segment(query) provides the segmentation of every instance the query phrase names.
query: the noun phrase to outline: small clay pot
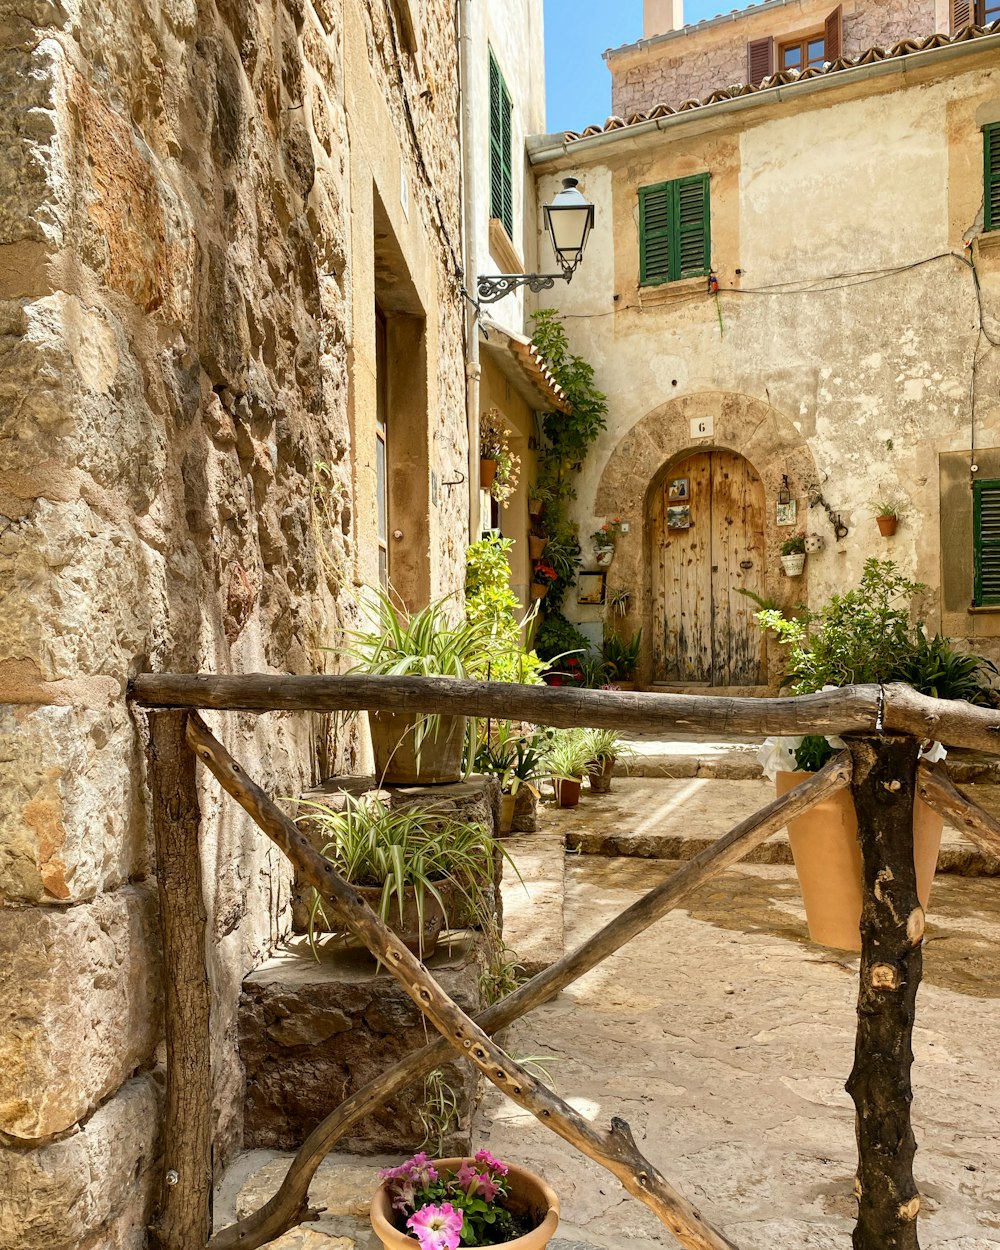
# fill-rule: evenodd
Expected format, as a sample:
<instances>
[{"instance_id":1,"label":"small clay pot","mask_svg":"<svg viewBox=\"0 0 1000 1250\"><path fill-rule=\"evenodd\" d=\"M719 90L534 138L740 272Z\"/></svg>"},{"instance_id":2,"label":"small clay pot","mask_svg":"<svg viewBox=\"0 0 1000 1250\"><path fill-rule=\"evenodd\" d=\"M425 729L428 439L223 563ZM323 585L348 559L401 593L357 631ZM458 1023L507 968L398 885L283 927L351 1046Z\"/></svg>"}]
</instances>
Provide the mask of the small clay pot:
<instances>
[{"instance_id":1,"label":"small clay pot","mask_svg":"<svg viewBox=\"0 0 1000 1250\"><path fill-rule=\"evenodd\" d=\"M529 542L530 558L533 560L538 560L542 557L549 540L545 537L533 535L529 535Z\"/></svg>"},{"instance_id":2,"label":"small clay pot","mask_svg":"<svg viewBox=\"0 0 1000 1250\"><path fill-rule=\"evenodd\" d=\"M513 823L516 801L516 795L504 792L501 796L501 802L499 832L502 834L507 834L511 832Z\"/></svg>"},{"instance_id":3,"label":"small clay pot","mask_svg":"<svg viewBox=\"0 0 1000 1250\"><path fill-rule=\"evenodd\" d=\"M579 802L582 783L582 778L557 778L552 779L558 806L564 808L575 807Z\"/></svg>"},{"instance_id":4,"label":"small clay pot","mask_svg":"<svg viewBox=\"0 0 1000 1250\"><path fill-rule=\"evenodd\" d=\"M530 582L530 595L533 600L543 599L548 593L548 585L543 583Z\"/></svg>"},{"instance_id":5,"label":"small clay pot","mask_svg":"<svg viewBox=\"0 0 1000 1250\"><path fill-rule=\"evenodd\" d=\"M892 536L896 533L898 522L898 517L894 516L876 516L876 521L879 529L882 536Z\"/></svg>"},{"instance_id":6,"label":"small clay pot","mask_svg":"<svg viewBox=\"0 0 1000 1250\"><path fill-rule=\"evenodd\" d=\"M801 575L804 569L806 556L802 553L794 553L780 556L785 575L789 577L795 577Z\"/></svg>"},{"instance_id":7,"label":"small clay pot","mask_svg":"<svg viewBox=\"0 0 1000 1250\"><path fill-rule=\"evenodd\" d=\"M481 458L480 463L480 484L482 489L490 489L494 482L497 470L497 461L494 459Z\"/></svg>"},{"instance_id":8,"label":"small clay pot","mask_svg":"<svg viewBox=\"0 0 1000 1250\"><path fill-rule=\"evenodd\" d=\"M599 763L594 762L594 770L588 772L590 789L596 793L609 793L611 789L611 781L615 760L614 756L605 759Z\"/></svg>"}]
</instances>

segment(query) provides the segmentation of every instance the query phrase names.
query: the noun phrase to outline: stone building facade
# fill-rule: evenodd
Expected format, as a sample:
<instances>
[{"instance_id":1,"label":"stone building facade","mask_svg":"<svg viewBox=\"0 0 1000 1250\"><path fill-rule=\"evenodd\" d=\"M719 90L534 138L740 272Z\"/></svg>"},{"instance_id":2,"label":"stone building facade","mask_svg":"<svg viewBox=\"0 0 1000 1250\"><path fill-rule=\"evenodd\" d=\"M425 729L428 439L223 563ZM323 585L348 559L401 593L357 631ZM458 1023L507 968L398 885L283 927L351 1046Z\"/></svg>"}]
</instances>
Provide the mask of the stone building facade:
<instances>
[{"instance_id":1,"label":"stone building facade","mask_svg":"<svg viewBox=\"0 0 1000 1250\"><path fill-rule=\"evenodd\" d=\"M468 495L441 488L467 468L458 55L454 5L441 0L223 0L215 7L184 0L0 0L0 782L0 1244L7 1250L134 1250L143 1245L158 1148L160 967L144 772L145 718L127 703L127 681L140 671L335 671L343 662L338 642L385 559L395 586L412 603L461 588L468 531ZM214 1004L216 1163L240 1145L242 1096L233 1018L241 980L279 936L287 909L288 875L250 823L207 782L201 794ZM215 730L271 794L294 795L328 769L357 762L357 735L332 736L319 717L216 717Z\"/></svg>"},{"instance_id":2,"label":"stone building facade","mask_svg":"<svg viewBox=\"0 0 1000 1250\"><path fill-rule=\"evenodd\" d=\"M854 59L873 47L889 48L903 40L923 38L938 32L949 32L965 22L944 0L849 0L833 8L824 0L771 0L691 25L684 25L680 0L644 0L644 38L604 53L612 76L612 113L623 119L663 104L676 108L686 100L700 100L716 90L753 82L783 69L782 47L806 45L806 60L793 54L788 57L803 71L807 66L809 41L818 64L842 57Z\"/></svg>"},{"instance_id":3,"label":"stone building facade","mask_svg":"<svg viewBox=\"0 0 1000 1250\"><path fill-rule=\"evenodd\" d=\"M541 200L566 172L578 176L597 206L597 223L577 279L558 295L573 349L590 362L610 404L608 427L586 464L576 503L581 536L617 514L625 524L607 583L632 594L624 632L644 631L640 683L763 691L777 675L741 587L788 607L803 601L815 607L856 581L868 556L888 558L931 588L926 624L995 656L1000 636L998 608L975 600L974 565L974 483L1000 477L1000 221L996 183L984 178L984 149L1000 120L1000 34L995 27L952 42L942 36L885 60L836 69L773 89L715 97L698 107L532 142ZM644 217L643 195L667 200L682 189L705 194L692 225L706 250L688 272L651 274L661 219ZM823 548L807 556L804 576L787 577L778 559L781 541L798 530L815 535ZM897 536L880 538L874 504L888 498L902 505ZM602 629L601 609L578 606L574 616L597 639Z\"/></svg>"}]
</instances>

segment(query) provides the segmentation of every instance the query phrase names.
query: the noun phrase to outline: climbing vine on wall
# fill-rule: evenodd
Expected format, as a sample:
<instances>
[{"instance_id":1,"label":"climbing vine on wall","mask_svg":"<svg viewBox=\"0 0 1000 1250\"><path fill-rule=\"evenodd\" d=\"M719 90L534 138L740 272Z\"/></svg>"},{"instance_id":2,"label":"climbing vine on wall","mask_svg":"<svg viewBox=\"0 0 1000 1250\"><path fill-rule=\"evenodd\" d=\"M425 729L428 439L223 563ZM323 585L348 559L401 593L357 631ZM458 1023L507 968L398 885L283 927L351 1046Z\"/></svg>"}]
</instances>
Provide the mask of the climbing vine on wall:
<instances>
[{"instance_id":1,"label":"climbing vine on wall","mask_svg":"<svg viewBox=\"0 0 1000 1250\"><path fill-rule=\"evenodd\" d=\"M576 480L590 448L607 423L607 398L594 384L594 368L580 356L572 354L560 314L551 308L533 314L533 342L573 408L570 413L554 412L545 414L542 425L544 443L539 453L537 483L531 494L544 502L544 529L548 539L544 558L557 574L544 600L546 618L535 637L535 649L544 659L558 653L560 647L547 648L547 635L563 634L561 608L567 591L574 582L581 565L581 549L576 526L569 514L569 504L576 496Z\"/></svg>"}]
</instances>

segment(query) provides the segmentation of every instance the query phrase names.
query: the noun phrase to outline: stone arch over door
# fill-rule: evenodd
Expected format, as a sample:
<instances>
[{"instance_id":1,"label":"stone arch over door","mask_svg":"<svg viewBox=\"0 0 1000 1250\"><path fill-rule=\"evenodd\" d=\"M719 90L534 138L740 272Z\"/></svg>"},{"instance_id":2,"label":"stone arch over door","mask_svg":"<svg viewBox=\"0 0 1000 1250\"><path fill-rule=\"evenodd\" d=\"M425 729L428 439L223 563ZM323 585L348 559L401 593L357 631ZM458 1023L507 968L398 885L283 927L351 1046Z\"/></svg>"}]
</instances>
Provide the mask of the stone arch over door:
<instances>
[{"instance_id":1,"label":"stone arch over door","mask_svg":"<svg viewBox=\"0 0 1000 1250\"><path fill-rule=\"evenodd\" d=\"M644 640L637 677L639 684L649 686L653 680L653 637L659 625L653 605L653 539L647 519L671 467L693 454L715 450L735 453L751 464L763 485L764 511L763 546L765 594L789 605L806 597L806 575L791 582L783 576L778 555L781 540L792 531L776 526L775 503L785 474L798 508L797 528L808 528L806 486L819 480L815 463L805 439L788 418L763 401L738 393L709 391L659 404L623 434L607 462L599 482L594 507L597 517L619 515L630 524L629 533L620 537L615 560L609 572L609 588L625 588L632 592L628 616L620 628L631 631L642 628ZM712 435L692 438L693 422L711 421Z\"/></svg>"}]
</instances>

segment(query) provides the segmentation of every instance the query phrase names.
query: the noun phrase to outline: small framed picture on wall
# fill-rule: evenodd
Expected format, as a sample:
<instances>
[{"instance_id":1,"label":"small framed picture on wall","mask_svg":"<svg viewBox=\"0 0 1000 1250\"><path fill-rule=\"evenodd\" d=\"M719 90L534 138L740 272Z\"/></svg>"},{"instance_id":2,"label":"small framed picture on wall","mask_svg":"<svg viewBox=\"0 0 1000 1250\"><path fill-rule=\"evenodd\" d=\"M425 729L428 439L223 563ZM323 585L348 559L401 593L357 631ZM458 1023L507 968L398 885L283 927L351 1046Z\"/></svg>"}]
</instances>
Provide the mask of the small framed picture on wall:
<instances>
[{"instance_id":1,"label":"small framed picture on wall","mask_svg":"<svg viewBox=\"0 0 1000 1250\"><path fill-rule=\"evenodd\" d=\"M681 530L690 528L691 524L691 519L690 506L686 504L682 505L668 506L667 511L667 528L670 530Z\"/></svg>"},{"instance_id":2,"label":"small framed picture on wall","mask_svg":"<svg viewBox=\"0 0 1000 1250\"><path fill-rule=\"evenodd\" d=\"M686 477L682 478L668 479L667 498L671 503L685 501L689 500L689 478Z\"/></svg>"}]
</instances>

